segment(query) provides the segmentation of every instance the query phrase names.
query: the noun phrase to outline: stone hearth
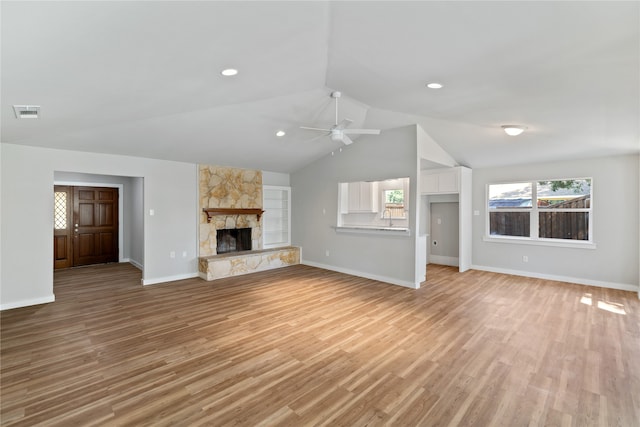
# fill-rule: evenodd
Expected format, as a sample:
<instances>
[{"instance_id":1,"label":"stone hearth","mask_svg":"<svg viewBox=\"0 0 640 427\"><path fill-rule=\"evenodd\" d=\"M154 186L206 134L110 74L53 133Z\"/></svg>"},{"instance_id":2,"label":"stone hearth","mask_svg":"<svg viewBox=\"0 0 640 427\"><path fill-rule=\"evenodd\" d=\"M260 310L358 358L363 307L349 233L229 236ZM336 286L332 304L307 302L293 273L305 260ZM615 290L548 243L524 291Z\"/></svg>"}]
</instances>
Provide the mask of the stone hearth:
<instances>
[{"instance_id":1,"label":"stone hearth","mask_svg":"<svg viewBox=\"0 0 640 427\"><path fill-rule=\"evenodd\" d=\"M199 276L204 279L209 281L217 279L284 267L300 263L300 248L296 247L285 247L278 248L237 252L199 258Z\"/></svg>"}]
</instances>

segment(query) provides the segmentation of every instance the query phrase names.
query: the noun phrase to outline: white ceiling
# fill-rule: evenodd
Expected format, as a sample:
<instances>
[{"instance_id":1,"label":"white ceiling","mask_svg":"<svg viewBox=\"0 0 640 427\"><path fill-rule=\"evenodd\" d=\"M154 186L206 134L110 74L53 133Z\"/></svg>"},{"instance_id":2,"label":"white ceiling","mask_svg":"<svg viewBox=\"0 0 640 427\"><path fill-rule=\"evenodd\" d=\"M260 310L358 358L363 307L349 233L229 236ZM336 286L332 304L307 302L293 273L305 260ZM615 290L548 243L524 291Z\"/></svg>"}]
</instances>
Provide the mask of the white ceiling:
<instances>
[{"instance_id":1,"label":"white ceiling","mask_svg":"<svg viewBox=\"0 0 640 427\"><path fill-rule=\"evenodd\" d=\"M397 2L393 1L357 2L149 2L24 2L2 1L1 142L291 172L338 148L328 137L309 142L315 133L298 129L300 125L326 127L335 121L330 91L342 90L340 118L353 118L355 127L389 128L417 122L460 163L473 168L640 152L640 2ZM17 120L12 109L13 104L41 105L40 120ZM499 125L521 123L529 130L519 137L506 137ZM241 72L231 79L220 76L221 69L234 66ZM424 84L436 80L446 85L442 90L428 90ZM284 138L274 136L279 128L288 132Z\"/></svg>"}]
</instances>

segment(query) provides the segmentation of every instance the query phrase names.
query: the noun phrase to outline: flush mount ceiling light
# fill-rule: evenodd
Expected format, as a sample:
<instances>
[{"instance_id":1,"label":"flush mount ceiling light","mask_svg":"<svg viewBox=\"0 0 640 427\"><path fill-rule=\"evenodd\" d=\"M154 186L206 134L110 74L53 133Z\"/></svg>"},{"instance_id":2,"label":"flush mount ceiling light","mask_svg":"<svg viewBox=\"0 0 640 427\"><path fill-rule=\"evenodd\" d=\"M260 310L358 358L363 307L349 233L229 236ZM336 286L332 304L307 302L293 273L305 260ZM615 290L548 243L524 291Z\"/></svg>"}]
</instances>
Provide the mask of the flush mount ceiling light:
<instances>
[{"instance_id":1,"label":"flush mount ceiling light","mask_svg":"<svg viewBox=\"0 0 640 427\"><path fill-rule=\"evenodd\" d=\"M431 82L425 85L431 89L439 89L443 87L443 84L436 82Z\"/></svg>"},{"instance_id":2,"label":"flush mount ceiling light","mask_svg":"<svg viewBox=\"0 0 640 427\"><path fill-rule=\"evenodd\" d=\"M14 112L16 116L16 118L21 119L25 119L30 118L35 119L39 118L40 106L34 105L13 105Z\"/></svg>"},{"instance_id":3,"label":"flush mount ceiling light","mask_svg":"<svg viewBox=\"0 0 640 427\"><path fill-rule=\"evenodd\" d=\"M221 71L221 73L222 75L227 77L234 76L238 74L238 70L233 68L228 68Z\"/></svg>"},{"instance_id":4,"label":"flush mount ceiling light","mask_svg":"<svg viewBox=\"0 0 640 427\"><path fill-rule=\"evenodd\" d=\"M280 130L276 132L276 136L281 137L287 134L286 133L286 132L282 130Z\"/></svg>"},{"instance_id":5,"label":"flush mount ceiling light","mask_svg":"<svg viewBox=\"0 0 640 427\"><path fill-rule=\"evenodd\" d=\"M519 125L502 125L501 127L507 135L514 136L520 135L522 133L527 129L527 127Z\"/></svg>"}]
</instances>

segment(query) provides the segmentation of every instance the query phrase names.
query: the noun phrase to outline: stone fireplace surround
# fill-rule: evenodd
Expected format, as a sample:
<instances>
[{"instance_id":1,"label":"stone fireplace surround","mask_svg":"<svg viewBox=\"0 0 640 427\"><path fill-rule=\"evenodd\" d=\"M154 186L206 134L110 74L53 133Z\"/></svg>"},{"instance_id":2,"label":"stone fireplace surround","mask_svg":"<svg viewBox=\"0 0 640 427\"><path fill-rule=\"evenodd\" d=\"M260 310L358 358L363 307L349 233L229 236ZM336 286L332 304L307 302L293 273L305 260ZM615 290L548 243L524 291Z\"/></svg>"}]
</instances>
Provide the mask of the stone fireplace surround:
<instances>
[{"instance_id":1,"label":"stone fireplace surround","mask_svg":"<svg viewBox=\"0 0 640 427\"><path fill-rule=\"evenodd\" d=\"M199 276L206 280L211 280L296 264L300 263L300 248L288 247L263 250L262 245L262 172L258 170L252 170L206 165L199 165L199 202L200 208L199 239ZM251 243L253 250L248 251L217 254L217 229L251 228Z\"/></svg>"}]
</instances>

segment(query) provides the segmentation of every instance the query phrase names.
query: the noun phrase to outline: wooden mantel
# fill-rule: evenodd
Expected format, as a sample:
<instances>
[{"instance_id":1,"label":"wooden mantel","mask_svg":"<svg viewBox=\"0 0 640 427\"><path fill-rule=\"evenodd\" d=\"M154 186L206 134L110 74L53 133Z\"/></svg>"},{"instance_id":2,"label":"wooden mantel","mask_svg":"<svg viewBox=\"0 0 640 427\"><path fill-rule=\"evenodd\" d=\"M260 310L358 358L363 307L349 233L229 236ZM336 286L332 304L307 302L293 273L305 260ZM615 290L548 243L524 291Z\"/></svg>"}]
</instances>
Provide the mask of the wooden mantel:
<instances>
[{"instance_id":1,"label":"wooden mantel","mask_svg":"<svg viewBox=\"0 0 640 427\"><path fill-rule=\"evenodd\" d=\"M207 215L207 222L210 222L213 216L220 215L249 215L256 214L259 222L261 217L264 212L264 210L257 208L203 208L203 210Z\"/></svg>"}]
</instances>

